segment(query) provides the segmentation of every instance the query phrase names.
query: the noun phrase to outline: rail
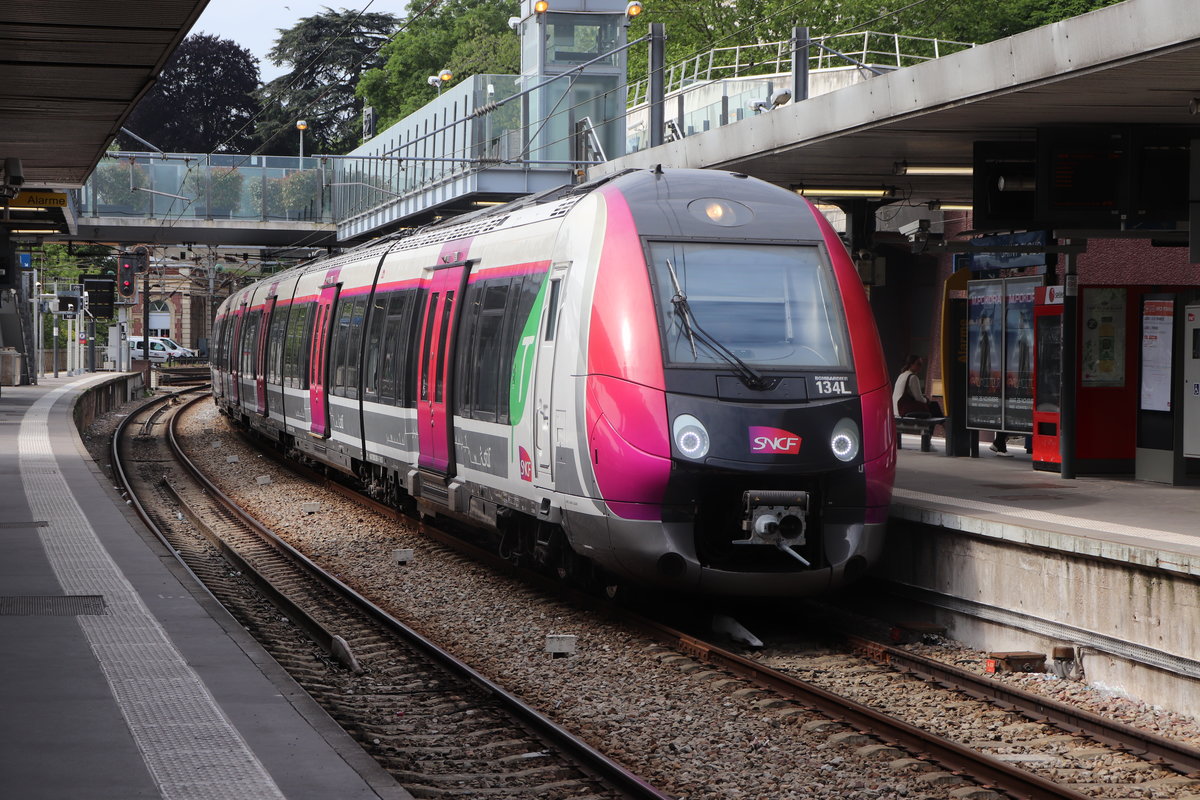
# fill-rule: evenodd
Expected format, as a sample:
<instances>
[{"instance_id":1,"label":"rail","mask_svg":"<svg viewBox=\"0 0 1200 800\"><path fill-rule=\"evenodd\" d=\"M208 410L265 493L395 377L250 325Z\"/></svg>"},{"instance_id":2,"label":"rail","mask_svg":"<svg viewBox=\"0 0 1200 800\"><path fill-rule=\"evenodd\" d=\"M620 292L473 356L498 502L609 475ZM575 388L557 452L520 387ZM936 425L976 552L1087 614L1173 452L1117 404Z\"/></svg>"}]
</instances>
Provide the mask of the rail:
<instances>
[{"instance_id":1,"label":"rail","mask_svg":"<svg viewBox=\"0 0 1200 800\"><path fill-rule=\"evenodd\" d=\"M890 70L912 65L974 47L972 43L867 31L812 38L809 60L809 70L825 70L841 67L852 67L857 63ZM682 91L691 84L755 76L790 74L792 67L792 40L716 48L706 53L698 54L668 67L665 79L665 90L668 95ZM628 106L634 108L647 102L648 78L629 85Z\"/></svg>"}]
</instances>

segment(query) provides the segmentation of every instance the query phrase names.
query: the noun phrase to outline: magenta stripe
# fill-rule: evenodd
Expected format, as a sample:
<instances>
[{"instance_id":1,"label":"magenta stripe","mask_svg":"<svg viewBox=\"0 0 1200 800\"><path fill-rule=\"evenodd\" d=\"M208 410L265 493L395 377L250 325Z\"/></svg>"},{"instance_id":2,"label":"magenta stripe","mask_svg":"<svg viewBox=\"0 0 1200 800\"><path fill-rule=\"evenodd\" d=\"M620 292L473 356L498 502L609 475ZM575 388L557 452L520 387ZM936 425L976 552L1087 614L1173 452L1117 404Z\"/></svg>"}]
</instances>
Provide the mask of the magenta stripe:
<instances>
[{"instance_id":1,"label":"magenta stripe","mask_svg":"<svg viewBox=\"0 0 1200 800\"><path fill-rule=\"evenodd\" d=\"M550 264L549 260L496 267L473 272L467 282L472 283L477 281L544 273L548 271Z\"/></svg>"}]
</instances>

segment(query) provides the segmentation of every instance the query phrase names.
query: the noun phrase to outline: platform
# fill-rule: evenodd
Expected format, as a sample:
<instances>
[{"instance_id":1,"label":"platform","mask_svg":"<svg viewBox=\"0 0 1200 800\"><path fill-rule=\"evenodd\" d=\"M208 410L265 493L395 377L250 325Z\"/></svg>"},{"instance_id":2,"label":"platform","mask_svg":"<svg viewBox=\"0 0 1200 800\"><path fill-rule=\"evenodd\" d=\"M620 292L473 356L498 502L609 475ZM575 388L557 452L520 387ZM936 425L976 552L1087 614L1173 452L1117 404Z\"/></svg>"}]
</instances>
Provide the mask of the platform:
<instances>
[{"instance_id":1,"label":"platform","mask_svg":"<svg viewBox=\"0 0 1200 800\"><path fill-rule=\"evenodd\" d=\"M981 445L979 458L945 457L945 441L934 438L931 452L920 452L916 445L920 437L906 435L904 449L900 450L892 510L893 517L1080 554L1181 571L1200 577L1200 486L1171 486L1136 480L1129 476L1083 476L1065 480L1056 473L1032 470L1031 457L1017 441L1008 442L1009 457L999 456Z\"/></svg>"},{"instance_id":2,"label":"platform","mask_svg":"<svg viewBox=\"0 0 1200 800\"><path fill-rule=\"evenodd\" d=\"M287 800L406 798L410 796L311 700L137 520L87 454L71 419L73 402L86 388L114 377L104 373L73 378L44 379L39 386L4 387L0 396L0 470L6 489L0 493L0 767L0 795L27 800L165 798Z\"/></svg>"},{"instance_id":3,"label":"platform","mask_svg":"<svg viewBox=\"0 0 1200 800\"><path fill-rule=\"evenodd\" d=\"M1065 647L1089 682L1181 713L1200 714L1200 625L1200 486L1169 486L1123 477L1083 476L1068 480L1055 473L1035 471L1025 449L1010 441L1006 458L982 448L979 458L947 458L941 441L935 440L931 453L908 447L900 451L885 555L875 573L896 608L907 599L929 610L952 638L982 650L1053 652Z\"/></svg>"}]
</instances>

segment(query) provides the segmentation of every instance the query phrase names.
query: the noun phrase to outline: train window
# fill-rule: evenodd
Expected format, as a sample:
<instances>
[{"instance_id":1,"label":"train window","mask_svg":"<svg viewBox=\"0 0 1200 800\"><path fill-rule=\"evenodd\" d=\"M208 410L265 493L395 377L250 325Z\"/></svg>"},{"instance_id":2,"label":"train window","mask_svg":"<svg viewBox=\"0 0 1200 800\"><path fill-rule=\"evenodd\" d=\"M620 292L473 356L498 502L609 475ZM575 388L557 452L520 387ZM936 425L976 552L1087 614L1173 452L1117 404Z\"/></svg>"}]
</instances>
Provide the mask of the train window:
<instances>
[{"instance_id":1,"label":"train window","mask_svg":"<svg viewBox=\"0 0 1200 800\"><path fill-rule=\"evenodd\" d=\"M363 389L364 399L374 402L379 402L379 369L384 331L390 298L389 294L375 293L370 301L366 335L366 346L364 350Z\"/></svg>"},{"instance_id":2,"label":"train window","mask_svg":"<svg viewBox=\"0 0 1200 800\"><path fill-rule=\"evenodd\" d=\"M268 381L273 384L279 384L282 379L282 359L287 328L289 307L276 305L271 317L267 353L266 376Z\"/></svg>"},{"instance_id":3,"label":"train window","mask_svg":"<svg viewBox=\"0 0 1200 800\"><path fill-rule=\"evenodd\" d=\"M363 356L362 351L362 342L368 298L363 295L354 301L344 352L345 359L344 363L345 393L347 397L358 397L359 392L360 370Z\"/></svg>"},{"instance_id":4,"label":"train window","mask_svg":"<svg viewBox=\"0 0 1200 800\"><path fill-rule=\"evenodd\" d=\"M212 351L212 362L218 370L224 370L228 367L224 357L224 352L226 323L227 317L223 317L217 321L213 337L216 343L215 347Z\"/></svg>"},{"instance_id":5,"label":"train window","mask_svg":"<svg viewBox=\"0 0 1200 800\"><path fill-rule=\"evenodd\" d=\"M329 353L329 364L331 393L338 396L357 397L358 375L358 366L361 355L361 337L363 326L363 317L366 301L365 297L348 298L343 297L339 299L337 311L333 321L334 328L331 334Z\"/></svg>"},{"instance_id":6,"label":"train window","mask_svg":"<svg viewBox=\"0 0 1200 800\"><path fill-rule=\"evenodd\" d=\"M684 366L722 364L725 358L709 340L713 340L744 362L756 366L781 369L850 367L846 325L833 271L816 246L802 246L695 243L655 243L651 245L654 284L668 363ZM682 294L687 303L676 300Z\"/></svg>"},{"instance_id":7,"label":"train window","mask_svg":"<svg viewBox=\"0 0 1200 800\"><path fill-rule=\"evenodd\" d=\"M547 312L544 336L544 341L551 341L555 339L556 333L559 296L561 281L560 279L555 279L550 282L549 295L547 303Z\"/></svg>"},{"instance_id":8,"label":"train window","mask_svg":"<svg viewBox=\"0 0 1200 800\"><path fill-rule=\"evenodd\" d=\"M445 295L438 339L439 344L438 367L434 391L434 402L441 403L444 398L446 360L450 345L448 340L456 291L448 290Z\"/></svg>"},{"instance_id":9,"label":"train window","mask_svg":"<svg viewBox=\"0 0 1200 800\"><path fill-rule=\"evenodd\" d=\"M514 365L519 355L527 352L520 347L524 344L532 349L540 319L531 315L545 278L545 273L514 278L473 283L469 285L459 338L461 343L456 374L457 415L509 424L514 381L526 381L530 355L523 356L519 371Z\"/></svg>"},{"instance_id":10,"label":"train window","mask_svg":"<svg viewBox=\"0 0 1200 800\"><path fill-rule=\"evenodd\" d=\"M426 319L421 355L426 362L421 374L420 397L421 401L428 401L430 396L429 376L432 368L428 360L433 356L431 352L434 325L432 319ZM440 293L433 293L429 300L426 316L430 316L438 304Z\"/></svg>"},{"instance_id":11,"label":"train window","mask_svg":"<svg viewBox=\"0 0 1200 800\"><path fill-rule=\"evenodd\" d=\"M307 337L306 331L313 309L311 302L297 306L292 306L287 317L286 339L283 358L283 372L286 385L291 388L305 388L308 384L304 377L308 358L304 353L304 344Z\"/></svg>"},{"instance_id":12,"label":"train window","mask_svg":"<svg viewBox=\"0 0 1200 800\"><path fill-rule=\"evenodd\" d=\"M477 419L496 421L502 409L501 390L507 391L507 385L501 386L504 362L506 312L514 279L480 281L468 285L461 330L459 334L461 343L456 386L457 404L456 413Z\"/></svg>"},{"instance_id":13,"label":"train window","mask_svg":"<svg viewBox=\"0 0 1200 800\"><path fill-rule=\"evenodd\" d=\"M411 365L415 363L411 356L415 337L414 325L421 317L417 312L419 292L408 291L393 293L387 305L387 315L383 333L382 354L379 373L380 401L390 404L410 405L414 399Z\"/></svg>"},{"instance_id":14,"label":"train window","mask_svg":"<svg viewBox=\"0 0 1200 800\"><path fill-rule=\"evenodd\" d=\"M258 329L262 314L261 310L257 310L246 315L241 338L241 356L240 361L242 377L249 379L257 379L257 343Z\"/></svg>"}]
</instances>

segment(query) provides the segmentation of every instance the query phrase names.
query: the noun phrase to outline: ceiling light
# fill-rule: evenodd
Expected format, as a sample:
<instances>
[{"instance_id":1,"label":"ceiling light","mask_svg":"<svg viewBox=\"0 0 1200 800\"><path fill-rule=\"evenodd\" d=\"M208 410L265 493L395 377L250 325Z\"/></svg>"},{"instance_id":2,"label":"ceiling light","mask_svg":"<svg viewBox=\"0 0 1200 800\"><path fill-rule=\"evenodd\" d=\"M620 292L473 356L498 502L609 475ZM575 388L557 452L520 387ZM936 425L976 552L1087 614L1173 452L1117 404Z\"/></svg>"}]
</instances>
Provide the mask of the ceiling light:
<instances>
[{"instance_id":1,"label":"ceiling light","mask_svg":"<svg viewBox=\"0 0 1200 800\"><path fill-rule=\"evenodd\" d=\"M51 234L59 232L57 228L40 228L38 229L13 229L9 230L9 234Z\"/></svg>"},{"instance_id":2,"label":"ceiling light","mask_svg":"<svg viewBox=\"0 0 1200 800\"><path fill-rule=\"evenodd\" d=\"M49 209L41 207L34 207L9 205L2 207L9 211L40 213L46 213Z\"/></svg>"},{"instance_id":3,"label":"ceiling light","mask_svg":"<svg viewBox=\"0 0 1200 800\"><path fill-rule=\"evenodd\" d=\"M973 211L973 205L969 203L958 203L935 201L930 201L927 205L930 210L955 211Z\"/></svg>"},{"instance_id":4,"label":"ceiling light","mask_svg":"<svg viewBox=\"0 0 1200 800\"><path fill-rule=\"evenodd\" d=\"M801 186L793 190L804 197L835 197L882 198L891 197L895 191L890 187L864 188L857 188L813 187Z\"/></svg>"},{"instance_id":5,"label":"ceiling light","mask_svg":"<svg viewBox=\"0 0 1200 800\"><path fill-rule=\"evenodd\" d=\"M905 160L894 164L894 174L902 176L969 176L973 174L973 168L969 166L927 165L909 165Z\"/></svg>"}]
</instances>

